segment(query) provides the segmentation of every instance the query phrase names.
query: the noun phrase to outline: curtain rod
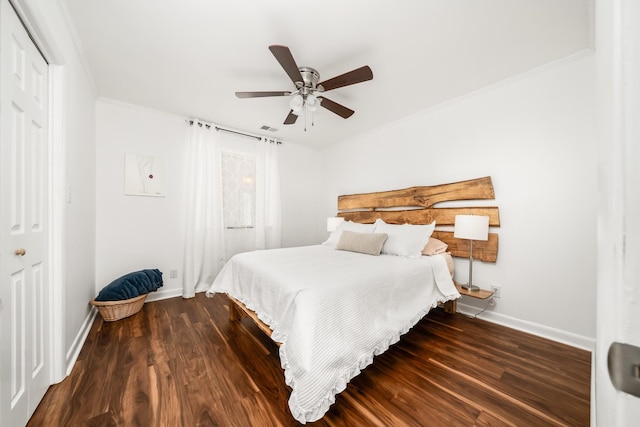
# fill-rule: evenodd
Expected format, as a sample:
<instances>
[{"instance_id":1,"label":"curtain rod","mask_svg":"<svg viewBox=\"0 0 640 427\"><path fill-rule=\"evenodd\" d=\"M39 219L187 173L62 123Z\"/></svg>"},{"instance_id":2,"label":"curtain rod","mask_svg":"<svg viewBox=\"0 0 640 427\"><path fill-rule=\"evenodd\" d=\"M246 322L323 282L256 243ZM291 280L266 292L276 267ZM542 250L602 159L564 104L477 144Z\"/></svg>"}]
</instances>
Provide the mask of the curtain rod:
<instances>
[{"instance_id":1,"label":"curtain rod","mask_svg":"<svg viewBox=\"0 0 640 427\"><path fill-rule=\"evenodd\" d=\"M216 131L222 131L236 134L257 139L259 140L263 137L256 135L242 132L213 125L199 120L201 122L205 124L205 126L209 127L213 126ZM197 119L186 119L185 121L192 126ZM278 145L281 144L281 141L272 138L264 137L268 139L273 139Z\"/></svg>"}]
</instances>

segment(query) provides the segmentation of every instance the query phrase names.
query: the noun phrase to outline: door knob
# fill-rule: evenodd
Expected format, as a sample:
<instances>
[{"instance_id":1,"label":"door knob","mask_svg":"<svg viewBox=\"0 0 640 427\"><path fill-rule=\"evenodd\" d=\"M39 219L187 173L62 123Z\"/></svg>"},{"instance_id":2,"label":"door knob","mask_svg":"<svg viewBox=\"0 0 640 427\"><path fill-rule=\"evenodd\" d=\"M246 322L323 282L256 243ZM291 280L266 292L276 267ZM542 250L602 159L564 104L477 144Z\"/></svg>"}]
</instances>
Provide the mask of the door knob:
<instances>
[{"instance_id":1,"label":"door knob","mask_svg":"<svg viewBox=\"0 0 640 427\"><path fill-rule=\"evenodd\" d=\"M15 254L19 256L24 256L26 254L26 250L24 248L20 248L15 250Z\"/></svg>"}]
</instances>

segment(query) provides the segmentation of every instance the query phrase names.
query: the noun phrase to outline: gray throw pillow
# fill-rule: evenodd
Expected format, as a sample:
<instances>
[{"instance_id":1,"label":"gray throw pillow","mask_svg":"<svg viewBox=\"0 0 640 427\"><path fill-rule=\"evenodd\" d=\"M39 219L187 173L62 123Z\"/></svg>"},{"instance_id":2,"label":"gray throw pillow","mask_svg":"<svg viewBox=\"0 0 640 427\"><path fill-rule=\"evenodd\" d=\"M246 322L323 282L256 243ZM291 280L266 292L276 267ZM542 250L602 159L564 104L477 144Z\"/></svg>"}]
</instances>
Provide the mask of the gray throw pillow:
<instances>
[{"instance_id":1,"label":"gray throw pillow","mask_svg":"<svg viewBox=\"0 0 640 427\"><path fill-rule=\"evenodd\" d=\"M388 236L384 233L361 233L344 230L341 235L335 249L374 255L379 255Z\"/></svg>"}]
</instances>

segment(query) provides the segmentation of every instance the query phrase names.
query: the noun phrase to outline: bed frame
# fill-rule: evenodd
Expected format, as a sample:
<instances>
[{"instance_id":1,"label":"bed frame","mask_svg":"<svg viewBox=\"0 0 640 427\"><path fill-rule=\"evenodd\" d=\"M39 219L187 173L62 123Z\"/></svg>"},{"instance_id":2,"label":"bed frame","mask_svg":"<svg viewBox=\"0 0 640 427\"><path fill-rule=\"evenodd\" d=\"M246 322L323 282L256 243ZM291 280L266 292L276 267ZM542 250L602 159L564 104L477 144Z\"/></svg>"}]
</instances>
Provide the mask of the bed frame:
<instances>
[{"instance_id":1,"label":"bed frame","mask_svg":"<svg viewBox=\"0 0 640 427\"><path fill-rule=\"evenodd\" d=\"M462 206L460 202L474 200L494 200L495 196L491 176L469 180L432 186L421 186L389 191L338 196L338 216L359 223L373 223L378 217L391 224L430 224L435 220L438 228L433 232L432 236L446 243L453 257L469 258L469 247L468 240L455 238L452 231L443 230L439 227L452 228L456 215L489 215L489 227L499 227L500 223L498 207ZM496 263L498 250L498 235L490 232L488 241L473 241L473 259ZM233 321L246 317L251 318L266 335L271 336L271 329L259 319L256 314L239 301L229 296L229 319ZM444 308L447 313L456 313L456 300L445 303ZM443 207L435 207L436 203L455 202L455 206Z\"/></svg>"}]
</instances>

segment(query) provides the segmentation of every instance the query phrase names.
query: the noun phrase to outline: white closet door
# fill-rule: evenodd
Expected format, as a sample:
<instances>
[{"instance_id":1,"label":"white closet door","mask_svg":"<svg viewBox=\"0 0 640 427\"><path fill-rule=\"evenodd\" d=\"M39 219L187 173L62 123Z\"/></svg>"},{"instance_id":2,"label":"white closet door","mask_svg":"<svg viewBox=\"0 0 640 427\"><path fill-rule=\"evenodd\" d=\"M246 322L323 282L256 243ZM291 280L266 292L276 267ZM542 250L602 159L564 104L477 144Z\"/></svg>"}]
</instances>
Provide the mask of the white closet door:
<instances>
[{"instance_id":1,"label":"white closet door","mask_svg":"<svg viewBox=\"0 0 640 427\"><path fill-rule=\"evenodd\" d=\"M45 322L48 317L49 304L48 223L48 66L28 35L8 0L0 0L0 242L0 361L0 424L8 426L25 425L50 384L50 344Z\"/></svg>"}]
</instances>

